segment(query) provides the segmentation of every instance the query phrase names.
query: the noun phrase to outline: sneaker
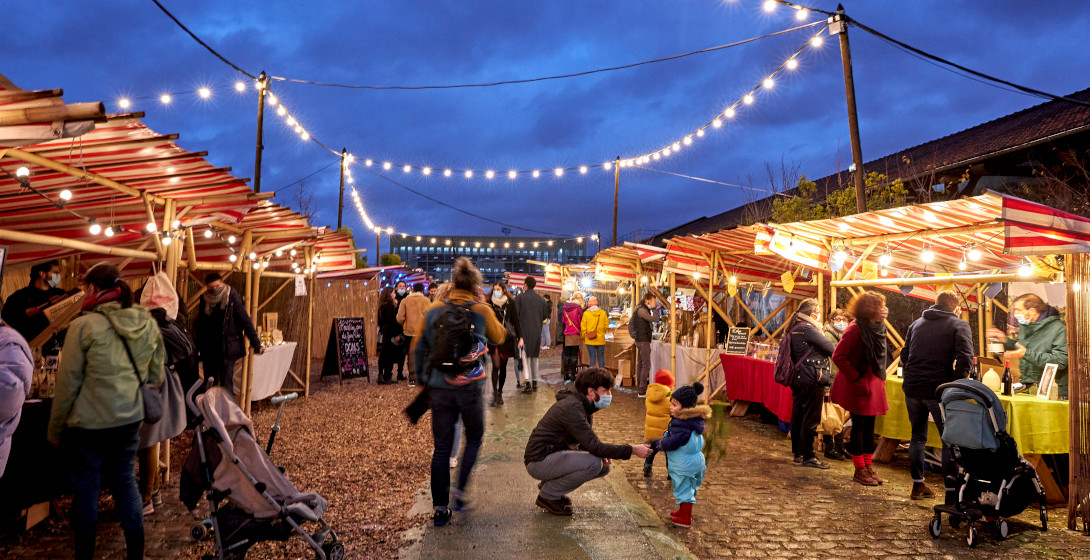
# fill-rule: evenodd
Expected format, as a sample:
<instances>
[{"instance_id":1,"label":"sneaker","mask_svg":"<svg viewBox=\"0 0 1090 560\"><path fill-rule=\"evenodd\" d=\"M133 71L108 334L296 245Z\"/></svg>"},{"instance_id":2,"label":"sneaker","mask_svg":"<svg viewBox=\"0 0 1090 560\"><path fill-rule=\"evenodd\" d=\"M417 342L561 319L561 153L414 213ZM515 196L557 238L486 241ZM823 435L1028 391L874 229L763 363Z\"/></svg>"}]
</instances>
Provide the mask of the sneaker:
<instances>
[{"instance_id":1,"label":"sneaker","mask_svg":"<svg viewBox=\"0 0 1090 560\"><path fill-rule=\"evenodd\" d=\"M641 393L643 392L637 394L638 399L639 398L646 398L646 393Z\"/></svg>"},{"instance_id":2,"label":"sneaker","mask_svg":"<svg viewBox=\"0 0 1090 560\"><path fill-rule=\"evenodd\" d=\"M824 452L824 457L831 460L842 461L847 459L841 455L837 449L833 448L827 448Z\"/></svg>"},{"instance_id":3,"label":"sneaker","mask_svg":"<svg viewBox=\"0 0 1090 560\"><path fill-rule=\"evenodd\" d=\"M457 467L458 463L458 458L452 456L449 462L451 470L452 469Z\"/></svg>"},{"instance_id":4,"label":"sneaker","mask_svg":"<svg viewBox=\"0 0 1090 560\"><path fill-rule=\"evenodd\" d=\"M539 494L534 504L551 514L561 516L568 516L572 515L572 509L570 505L561 500L548 500Z\"/></svg>"},{"instance_id":5,"label":"sneaker","mask_svg":"<svg viewBox=\"0 0 1090 560\"><path fill-rule=\"evenodd\" d=\"M829 469L830 465L827 463L816 458L817 457L813 457L805 460L800 463L801 467L806 467L822 469Z\"/></svg>"},{"instance_id":6,"label":"sneaker","mask_svg":"<svg viewBox=\"0 0 1090 560\"><path fill-rule=\"evenodd\" d=\"M803 457L800 455L795 455L793 461L795 463L802 463L803 461Z\"/></svg>"},{"instance_id":7,"label":"sneaker","mask_svg":"<svg viewBox=\"0 0 1090 560\"><path fill-rule=\"evenodd\" d=\"M441 527L445 525L449 522L452 517L452 511L448 508L444 508L435 510L433 517L433 523L435 527Z\"/></svg>"},{"instance_id":8,"label":"sneaker","mask_svg":"<svg viewBox=\"0 0 1090 560\"><path fill-rule=\"evenodd\" d=\"M162 500L161 496L160 491L156 491L152 496L152 504L156 506L160 506L162 504Z\"/></svg>"},{"instance_id":9,"label":"sneaker","mask_svg":"<svg viewBox=\"0 0 1090 560\"><path fill-rule=\"evenodd\" d=\"M468 511L470 508L469 501L464 491L453 488L452 493L454 496L454 510L459 512Z\"/></svg>"},{"instance_id":10,"label":"sneaker","mask_svg":"<svg viewBox=\"0 0 1090 560\"><path fill-rule=\"evenodd\" d=\"M154 514L155 511L154 504L150 501L143 505L143 516L148 516Z\"/></svg>"},{"instance_id":11,"label":"sneaker","mask_svg":"<svg viewBox=\"0 0 1090 560\"><path fill-rule=\"evenodd\" d=\"M415 387L417 384L415 380L409 380L408 385L410 387Z\"/></svg>"}]
</instances>

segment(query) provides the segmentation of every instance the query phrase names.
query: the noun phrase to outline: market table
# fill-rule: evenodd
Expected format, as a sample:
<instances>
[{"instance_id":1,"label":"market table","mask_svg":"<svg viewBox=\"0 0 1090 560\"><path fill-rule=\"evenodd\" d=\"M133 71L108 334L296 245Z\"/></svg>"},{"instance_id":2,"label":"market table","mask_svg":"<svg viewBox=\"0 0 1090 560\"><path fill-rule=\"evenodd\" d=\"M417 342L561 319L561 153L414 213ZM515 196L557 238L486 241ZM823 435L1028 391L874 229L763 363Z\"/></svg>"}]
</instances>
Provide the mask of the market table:
<instances>
[{"instance_id":1,"label":"market table","mask_svg":"<svg viewBox=\"0 0 1090 560\"><path fill-rule=\"evenodd\" d=\"M254 356L253 379L250 399L255 402L272 396L279 392L289 371L298 342L286 342L282 344L266 347L263 353ZM241 369L235 371L234 384L236 395L242 390Z\"/></svg>"},{"instance_id":2,"label":"market table","mask_svg":"<svg viewBox=\"0 0 1090 560\"><path fill-rule=\"evenodd\" d=\"M675 386L678 387L689 384L703 373L707 365L708 350L704 348L685 347L678 344L676 356ZM651 341L651 365L648 383L652 382L654 373L660 369L670 370L670 353L671 347L669 342ZM718 364L709 373L709 377L701 383L708 389L722 385L723 379L722 367ZM711 355L714 360L718 350L714 348Z\"/></svg>"},{"instance_id":3,"label":"market table","mask_svg":"<svg viewBox=\"0 0 1090 560\"><path fill-rule=\"evenodd\" d=\"M732 408L732 416L743 415L750 402L756 402L762 404L780 420L786 423L790 423L792 408L792 394L790 389L775 382L774 375L774 362L752 358L748 356L722 353L720 359L725 376L727 398L736 401Z\"/></svg>"},{"instance_id":4,"label":"market table","mask_svg":"<svg viewBox=\"0 0 1090 560\"><path fill-rule=\"evenodd\" d=\"M49 501L71 492L68 471L62 451L47 442L47 432L52 399L28 399L23 406L20 422L13 434L9 458L4 475L0 479L0 515L7 517L18 517L26 515L26 529L49 516Z\"/></svg>"}]
</instances>

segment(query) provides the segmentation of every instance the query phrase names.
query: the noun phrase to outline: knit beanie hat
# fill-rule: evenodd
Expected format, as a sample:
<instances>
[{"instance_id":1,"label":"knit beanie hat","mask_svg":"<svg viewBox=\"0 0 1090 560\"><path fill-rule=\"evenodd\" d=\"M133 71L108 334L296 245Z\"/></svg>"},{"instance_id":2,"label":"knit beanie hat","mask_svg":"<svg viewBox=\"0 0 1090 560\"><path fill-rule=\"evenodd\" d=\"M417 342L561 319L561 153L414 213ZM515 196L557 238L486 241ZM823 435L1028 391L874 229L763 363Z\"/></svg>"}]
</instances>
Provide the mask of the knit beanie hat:
<instances>
[{"instance_id":1,"label":"knit beanie hat","mask_svg":"<svg viewBox=\"0 0 1090 560\"><path fill-rule=\"evenodd\" d=\"M704 390L704 386L699 382L695 382L691 385L683 386L677 389L672 393L671 398L675 399L680 403L682 408L690 408L696 406L698 397Z\"/></svg>"},{"instance_id":2,"label":"knit beanie hat","mask_svg":"<svg viewBox=\"0 0 1090 560\"><path fill-rule=\"evenodd\" d=\"M653 382L659 384L664 385L669 387L673 387L675 380L673 374L669 370L661 369L654 374Z\"/></svg>"}]
</instances>

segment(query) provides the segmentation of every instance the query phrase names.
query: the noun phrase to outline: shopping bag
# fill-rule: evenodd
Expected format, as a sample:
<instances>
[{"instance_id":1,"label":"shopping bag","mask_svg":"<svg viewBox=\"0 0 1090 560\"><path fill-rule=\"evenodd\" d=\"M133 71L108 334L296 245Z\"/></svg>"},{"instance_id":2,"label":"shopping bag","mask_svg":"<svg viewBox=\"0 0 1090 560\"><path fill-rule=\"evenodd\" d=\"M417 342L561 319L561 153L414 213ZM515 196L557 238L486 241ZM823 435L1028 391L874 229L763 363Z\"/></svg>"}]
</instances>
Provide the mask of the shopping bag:
<instances>
[{"instance_id":1,"label":"shopping bag","mask_svg":"<svg viewBox=\"0 0 1090 560\"><path fill-rule=\"evenodd\" d=\"M820 435L836 436L844 431L844 425L850 414L844 409L838 405L831 402L824 402L821 411L821 418L818 429Z\"/></svg>"}]
</instances>

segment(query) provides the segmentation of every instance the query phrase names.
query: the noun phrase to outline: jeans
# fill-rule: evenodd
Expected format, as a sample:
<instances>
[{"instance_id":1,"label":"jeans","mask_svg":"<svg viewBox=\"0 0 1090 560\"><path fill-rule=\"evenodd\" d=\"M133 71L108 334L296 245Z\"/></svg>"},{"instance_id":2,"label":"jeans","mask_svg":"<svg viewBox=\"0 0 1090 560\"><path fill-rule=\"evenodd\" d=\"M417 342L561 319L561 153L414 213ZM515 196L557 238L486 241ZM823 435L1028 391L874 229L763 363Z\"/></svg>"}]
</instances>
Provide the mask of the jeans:
<instances>
[{"instance_id":1,"label":"jeans","mask_svg":"<svg viewBox=\"0 0 1090 560\"><path fill-rule=\"evenodd\" d=\"M587 347L589 358L590 367L595 367L604 368L605 364L604 360L605 356L605 345L592 345L588 344Z\"/></svg>"},{"instance_id":2,"label":"jeans","mask_svg":"<svg viewBox=\"0 0 1090 560\"><path fill-rule=\"evenodd\" d=\"M543 460L530 463L526 465L527 471L532 478L543 481L540 492L541 497L551 500L558 500L587 482L596 478L603 477L610 471L610 467L604 465L601 458L595 456L585 451L566 450L552 453L546 456Z\"/></svg>"},{"instance_id":3,"label":"jeans","mask_svg":"<svg viewBox=\"0 0 1090 560\"><path fill-rule=\"evenodd\" d=\"M403 346L406 357L407 376L409 381L415 382L415 361L414 356L415 352L412 351L413 346L412 345L414 337L404 335L405 340L404 341Z\"/></svg>"},{"instance_id":4,"label":"jeans","mask_svg":"<svg viewBox=\"0 0 1090 560\"><path fill-rule=\"evenodd\" d=\"M913 482L920 483L924 482L924 470L925 462L924 457L929 427L928 414L932 416L941 435L943 428L943 419L940 409L938 400L910 397L906 395L906 406L912 429L912 435L909 448L910 470ZM942 447L942 463L944 476L955 476L957 472L956 465L953 461L951 449L945 443Z\"/></svg>"},{"instance_id":5,"label":"jeans","mask_svg":"<svg viewBox=\"0 0 1090 560\"><path fill-rule=\"evenodd\" d=\"M650 365L651 342L635 342L637 352L636 375L637 392L645 395L647 387L651 364Z\"/></svg>"},{"instance_id":6,"label":"jeans","mask_svg":"<svg viewBox=\"0 0 1090 560\"><path fill-rule=\"evenodd\" d=\"M70 515L75 535L75 559L80 560L91 560L95 554L96 528L99 510L99 500L103 481L110 487L126 538L127 558L132 559L143 559L143 525L142 504L135 477L135 465L141 421L119 427L97 430L69 428L64 432L63 441L68 458L74 496Z\"/></svg>"},{"instance_id":7,"label":"jeans","mask_svg":"<svg viewBox=\"0 0 1090 560\"><path fill-rule=\"evenodd\" d=\"M850 438L847 449L853 456L873 454L874 449L874 440L875 416L865 416L859 415L852 413L852 426Z\"/></svg>"},{"instance_id":8,"label":"jeans","mask_svg":"<svg viewBox=\"0 0 1090 560\"><path fill-rule=\"evenodd\" d=\"M793 402L792 404L791 429L792 451L795 456L801 456L804 460L816 457L814 450L814 441L820 421L825 389L824 385L796 382L791 385Z\"/></svg>"},{"instance_id":9,"label":"jeans","mask_svg":"<svg viewBox=\"0 0 1090 560\"><path fill-rule=\"evenodd\" d=\"M524 360L525 362L524 367L526 367L527 375L528 375L527 380L535 382L539 379L538 370L538 362L539 358L535 357L528 357Z\"/></svg>"},{"instance_id":10,"label":"jeans","mask_svg":"<svg viewBox=\"0 0 1090 560\"><path fill-rule=\"evenodd\" d=\"M541 333L542 346L547 347L551 346L551 342L550 321L546 320L543 325Z\"/></svg>"},{"instance_id":11,"label":"jeans","mask_svg":"<svg viewBox=\"0 0 1090 560\"><path fill-rule=\"evenodd\" d=\"M446 508L449 502L450 486L450 458L454 448L455 426L460 416L465 428L465 449L460 462L456 490L464 491L467 485L481 446L484 430L484 420L483 399L479 388L472 385L467 389L458 389L430 388L430 400L434 448L431 465L431 490L434 508Z\"/></svg>"}]
</instances>

